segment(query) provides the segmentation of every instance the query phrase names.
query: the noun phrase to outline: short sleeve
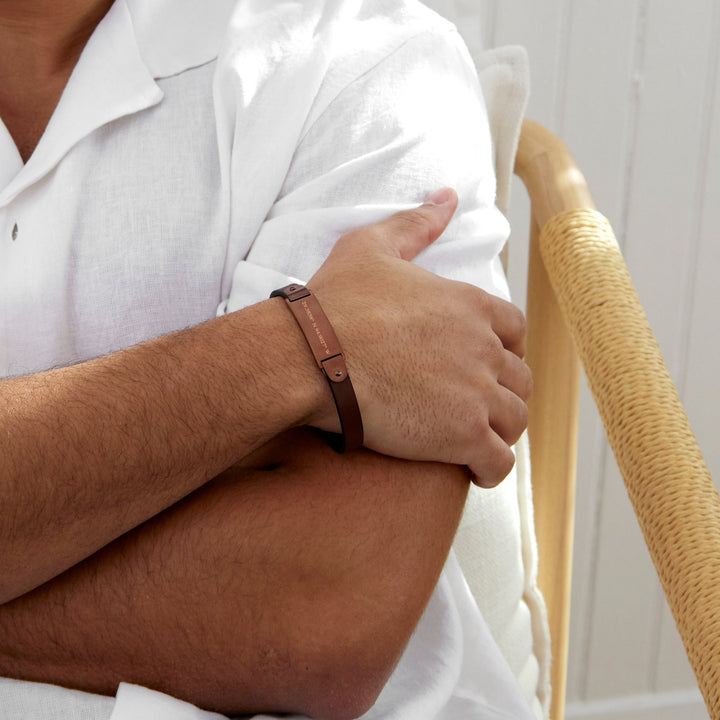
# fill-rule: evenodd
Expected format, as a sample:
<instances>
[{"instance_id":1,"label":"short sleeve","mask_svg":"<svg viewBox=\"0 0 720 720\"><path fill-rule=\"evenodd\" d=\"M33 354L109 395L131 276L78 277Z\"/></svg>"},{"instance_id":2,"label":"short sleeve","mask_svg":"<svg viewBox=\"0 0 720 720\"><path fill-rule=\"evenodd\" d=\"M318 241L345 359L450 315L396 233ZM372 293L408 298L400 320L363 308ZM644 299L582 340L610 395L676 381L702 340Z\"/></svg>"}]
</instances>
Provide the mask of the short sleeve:
<instances>
[{"instance_id":1,"label":"short sleeve","mask_svg":"<svg viewBox=\"0 0 720 720\"><path fill-rule=\"evenodd\" d=\"M443 26L437 30L426 30L406 39L357 77L347 70L353 81L335 91L333 98L302 132L279 193L244 260L236 267L227 309L232 310L267 297L261 276L276 285L284 277L306 282L329 253L336 240L347 231L378 221L397 211L421 204L429 193L446 185L456 189L460 198L459 210L443 236L417 258L418 264L447 277L476 284L491 292L507 297L507 286L498 257L509 232L507 222L495 205L495 182L487 115L474 68L463 43L453 28Z\"/></svg>"},{"instance_id":2,"label":"short sleeve","mask_svg":"<svg viewBox=\"0 0 720 720\"><path fill-rule=\"evenodd\" d=\"M234 265L230 293L221 310L231 311L266 298L273 289L292 281L309 281L341 235L423 202L429 193L446 185L455 188L460 198L459 210L442 236L416 259L420 265L443 276L474 284L506 298L508 291L499 256L510 231L505 217L496 206L496 184L488 115L472 60L455 29L437 16L423 15L408 32L405 23L377 21L372 34L354 19L320 49L292 40L312 58L302 67L302 84L284 76L272 93L265 91L263 103L274 111L267 114L262 143L269 162L260 163L249 149L246 161L234 163L238 173L251 166L260 179L267 171L266 164L276 168L286 162L283 178L272 177L277 190L242 259ZM473 489L455 547L484 618L537 717L544 717L547 704L540 667L546 665L546 657L536 658L533 628L543 624L544 610L536 595L534 567L523 559L535 541L528 520L532 515L528 473L513 473L493 491ZM353 29L366 34L361 42ZM408 8L410 3L387 3ZM248 139L237 132L238 143Z\"/></svg>"}]
</instances>

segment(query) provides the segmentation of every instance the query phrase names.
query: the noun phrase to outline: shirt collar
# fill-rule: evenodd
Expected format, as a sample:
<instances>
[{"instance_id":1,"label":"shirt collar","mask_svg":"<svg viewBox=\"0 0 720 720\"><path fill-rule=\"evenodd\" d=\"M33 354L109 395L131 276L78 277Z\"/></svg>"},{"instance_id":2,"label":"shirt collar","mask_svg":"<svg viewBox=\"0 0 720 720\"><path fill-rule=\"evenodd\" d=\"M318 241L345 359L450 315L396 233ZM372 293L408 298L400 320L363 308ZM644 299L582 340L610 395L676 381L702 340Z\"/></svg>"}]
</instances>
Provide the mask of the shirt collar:
<instances>
[{"instance_id":1,"label":"shirt collar","mask_svg":"<svg viewBox=\"0 0 720 720\"><path fill-rule=\"evenodd\" d=\"M10 202L21 192L50 172L74 145L102 125L160 103L164 94L154 79L169 76L210 61L217 56L235 0L212 0L208 2L193 0L116 0L87 43L45 131L33 154L24 166L6 128L0 122L0 207Z\"/></svg>"},{"instance_id":2,"label":"shirt collar","mask_svg":"<svg viewBox=\"0 0 720 720\"><path fill-rule=\"evenodd\" d=\"M49 172L74 145L97 128L115 119L157 103L162 99L162 92L147 69L139 52L130 15L124 0L117 0L99 24L87 43L43 135L31 157L0 193L0 203L5 204Z\"/></svg>"},{"instance_id":3,"label":"shirt collar","mask_svg":"<svg viewBox=\"0 0 720 720\"><path fill-rule=\"evenodd\" d=\"M11 181L23 169L23 163L17 147L2 120L0 118L0 189L6 188Z\"/></svg>"},{"instance_id":4,"label":"shirt collar","mask_svg":"<svg viewBox=\"0 0 720 720\"><path fill-rule=\"evenodd\" d=\"M134 25L138 47L149 72L156 78L169 77L190 68L202 65L215 59L226 34L233 8L237 5L237 0L126 0Z\"/></svg>"}]
</instances>

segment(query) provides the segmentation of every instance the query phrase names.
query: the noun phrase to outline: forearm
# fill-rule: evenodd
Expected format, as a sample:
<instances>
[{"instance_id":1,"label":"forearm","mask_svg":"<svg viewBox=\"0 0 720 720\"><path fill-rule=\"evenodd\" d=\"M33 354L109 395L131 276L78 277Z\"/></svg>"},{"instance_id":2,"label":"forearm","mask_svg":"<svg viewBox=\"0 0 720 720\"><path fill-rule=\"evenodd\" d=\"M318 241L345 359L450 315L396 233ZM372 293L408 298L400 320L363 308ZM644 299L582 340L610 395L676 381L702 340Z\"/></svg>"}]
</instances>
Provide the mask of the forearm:
<instances>
[{"instance_id":1,"label":"forearm","mask_svg":"<svg viewBox=\"0 0 720 720\"><path fill-rule=\"evenodd\" d=\"M326 392L322 379L309 362L287 363L287 356L303 358L303 341L280 299L97 360L37 375L0 382L0 494L4 500L0 523L0 601L6 601L44 582L177 501L281 431L303 421L314 395Z\"/></svg>"},{"instance_id":2,"label":"forearm","mask_svg":"<svg viewBox=\"0 0 720 720\"><path fill-rule=\"evenodd\" d=\"M0 495L4 503L0 524L0 604L41 584L188 494L270 438L295 425L308 424L328 430L340 427L328 386L317 369L300 330L281 299L277 298L93 362L0 383ZM494 486L508 473L514 461L510 448L526 425L530 375L522 360L525 324L518 309L472 286L444 280L407 262L441 234L457 204L457 196L446 190L438 200L342 237L310 281L343 345L363 420L365 447L400 458L468 465L481 485Z\"/></svg>"},{"instance_id":3,"label":"forearm","mask_svg":"<svg viewBox=\"0 0 720 720\"><path fill-rule=\"evenodd\" d=\"M238 467L57 579L0 609L0 673L110 693L121 680L147 685L207 707L228 712L289 711L340 716L361 709L383 685L425 607L449 550L467 490L467 473L457 467L394 460L365 451L341 457L331 452L309 431L300 431L261 454L254 467Z\"/></svg>"}]
</instances>

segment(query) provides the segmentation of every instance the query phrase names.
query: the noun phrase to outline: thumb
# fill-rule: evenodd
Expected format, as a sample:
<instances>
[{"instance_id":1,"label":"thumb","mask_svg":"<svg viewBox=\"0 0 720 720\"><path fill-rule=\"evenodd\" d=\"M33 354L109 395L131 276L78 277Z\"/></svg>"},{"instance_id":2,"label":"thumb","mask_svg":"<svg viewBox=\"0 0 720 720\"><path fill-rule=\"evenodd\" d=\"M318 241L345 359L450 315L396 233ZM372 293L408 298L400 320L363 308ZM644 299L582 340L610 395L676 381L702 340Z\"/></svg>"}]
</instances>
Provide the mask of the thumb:
<instances>
[{"instance_id":1,"label":"thumb","mask_svg":"<svg viewBox=\"0 0 720 720\"><path fill-rule=\"evenodd\" d=\"M458 197L455 191L449 188L445 188L430 195L424 204L416 208L400 212L393 215L380 223L383 235L390 247L391 251L404 260L411 260L440 236L450 221L458 205Z\"/></svg>"}]
</instances>

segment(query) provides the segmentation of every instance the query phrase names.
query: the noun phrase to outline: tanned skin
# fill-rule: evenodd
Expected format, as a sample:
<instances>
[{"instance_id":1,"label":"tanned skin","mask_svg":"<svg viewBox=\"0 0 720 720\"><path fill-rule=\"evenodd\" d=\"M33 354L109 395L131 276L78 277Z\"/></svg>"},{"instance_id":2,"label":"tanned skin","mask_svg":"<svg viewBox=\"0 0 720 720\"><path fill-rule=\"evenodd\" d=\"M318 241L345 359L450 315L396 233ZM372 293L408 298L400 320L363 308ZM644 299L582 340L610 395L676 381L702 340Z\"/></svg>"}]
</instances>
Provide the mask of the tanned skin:
<instances>
[{"instance_id":1,"label":"tanned skin","mask_svg":"<svg viewBox=\"0 0 720 720\"><path fill-rule=\"evenodd\" d=\"M457 196L449 190L428 204L342 238L309 285L322 303L344 347L365 424L367 449L339 457L307 426L336 431L339 425L331 396L284 301L275 299L97 360L0 383L0 674L112 694L120 680L135 682L223 712L290 711L331 718L356 717L373 703L396 663L431 594L451 544L470 479L489 487L498 483L513 466L510 448L525 427L531 380L524 362L524 320L516 308L475 288L436 277L407 262L441 234L457 206ZM32 155L89 35L111 5L107 0L0 0L0 114L25 161ZM376 343L376 337L393 337L393 353Z\"/></svg>"}]
</instances>

